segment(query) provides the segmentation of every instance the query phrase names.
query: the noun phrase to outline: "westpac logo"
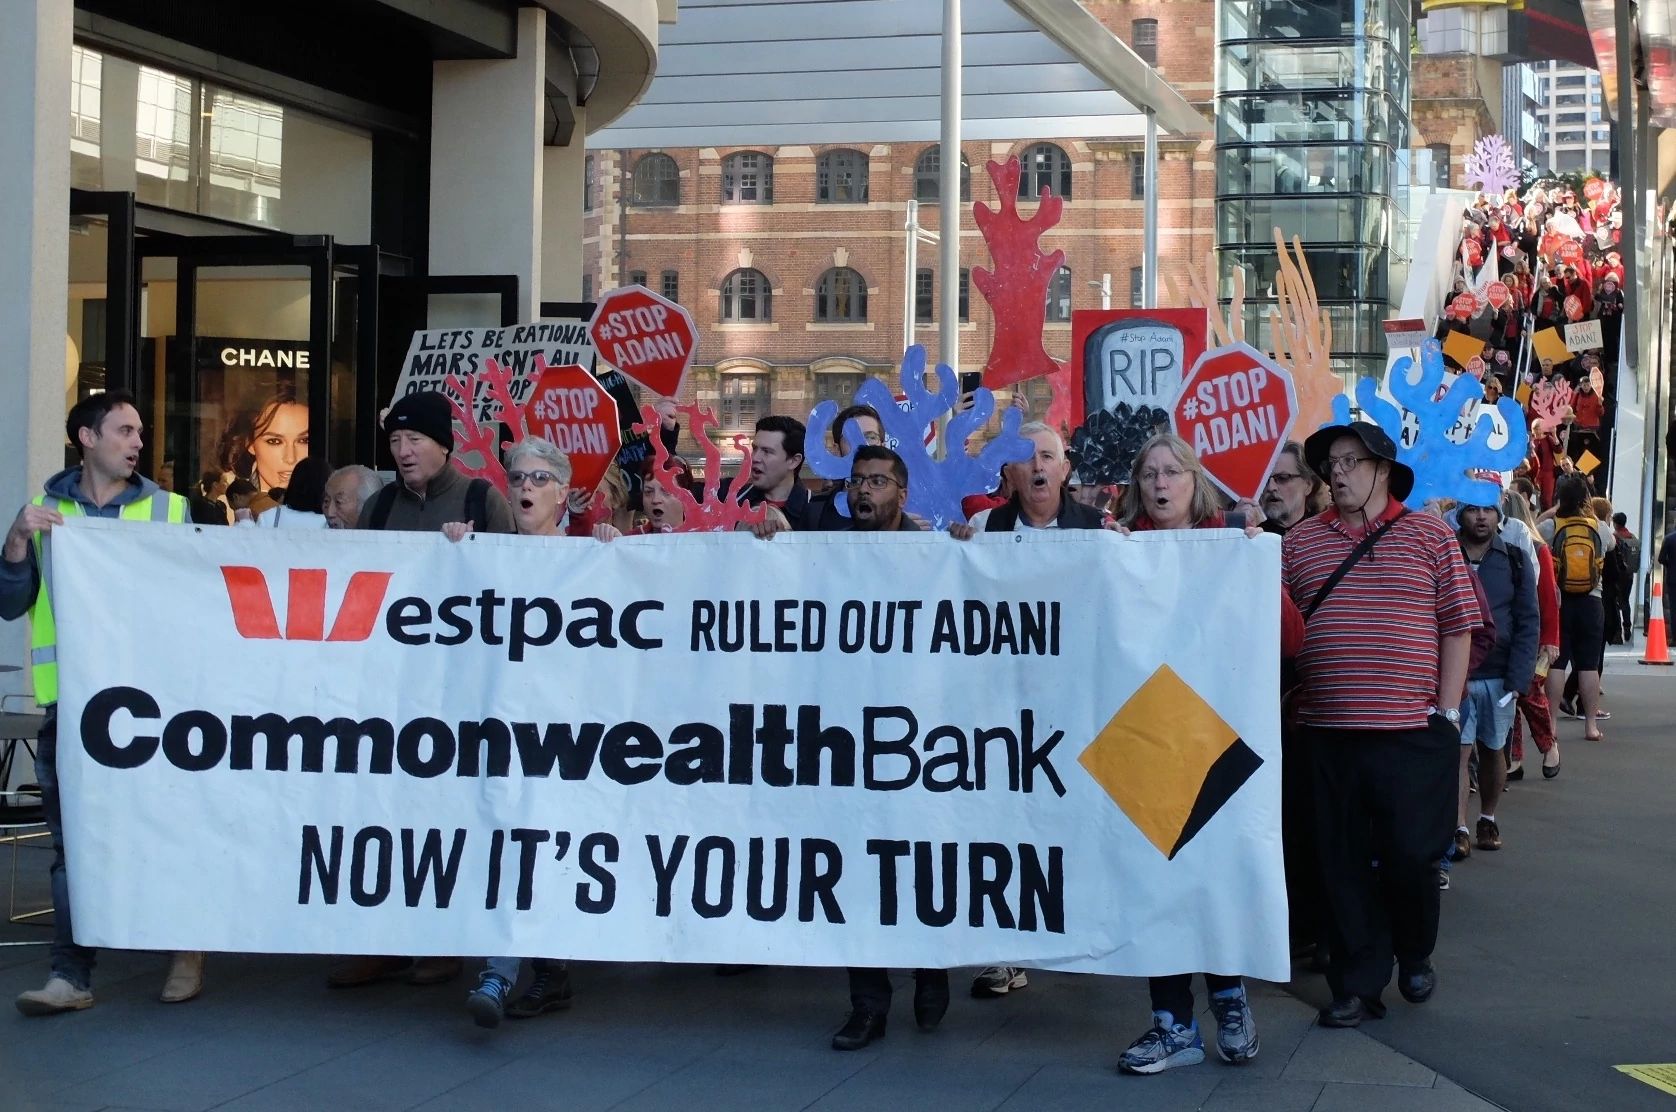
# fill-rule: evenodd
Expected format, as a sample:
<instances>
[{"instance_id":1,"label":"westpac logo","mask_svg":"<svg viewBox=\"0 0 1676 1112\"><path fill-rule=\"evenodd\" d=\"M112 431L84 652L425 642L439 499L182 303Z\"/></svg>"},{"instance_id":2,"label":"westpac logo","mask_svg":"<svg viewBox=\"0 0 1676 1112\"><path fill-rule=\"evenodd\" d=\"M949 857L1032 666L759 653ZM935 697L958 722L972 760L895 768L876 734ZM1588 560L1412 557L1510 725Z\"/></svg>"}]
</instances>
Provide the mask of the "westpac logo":
<instances>
[{"instance_id":1,"label":"westpac logo","mask_svg":"<svg viewBox=\"0 0 1676 1112\"><path fill-rule=\"evenodd\" d=\"M274 599L263 571L249 566L222 566L221 570L227 588L237 632L245 639L348 642L367 641L378 621L392 573L367 571L353 573L328 635L326 625L327 595L327 571L323 569L289 569L285 605L286 625L281 633Z\"/></svg>"}]
</instances>

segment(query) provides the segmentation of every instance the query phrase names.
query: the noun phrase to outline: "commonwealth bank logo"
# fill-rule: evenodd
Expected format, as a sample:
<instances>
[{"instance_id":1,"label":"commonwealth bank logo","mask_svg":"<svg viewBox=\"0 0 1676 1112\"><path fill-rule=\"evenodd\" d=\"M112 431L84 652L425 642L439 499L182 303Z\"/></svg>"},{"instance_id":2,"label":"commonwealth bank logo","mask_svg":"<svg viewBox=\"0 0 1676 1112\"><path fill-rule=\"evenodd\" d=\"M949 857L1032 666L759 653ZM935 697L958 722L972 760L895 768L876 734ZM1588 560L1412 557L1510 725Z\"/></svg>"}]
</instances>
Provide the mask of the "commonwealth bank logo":
<instances>
[{"instance_id":1,"label":"commonwealth bank logo","mask_svg":"<svg viewBox=\"0 0 1676 1112\"><path fill-rule=\"evenodd\" d=\"M1263 762L1207 702L1166 665L1160 667L1113 716L1077 759L1139 831L1166 857L1172 860L1239 790Z\"/></svg>"}]
</instances>

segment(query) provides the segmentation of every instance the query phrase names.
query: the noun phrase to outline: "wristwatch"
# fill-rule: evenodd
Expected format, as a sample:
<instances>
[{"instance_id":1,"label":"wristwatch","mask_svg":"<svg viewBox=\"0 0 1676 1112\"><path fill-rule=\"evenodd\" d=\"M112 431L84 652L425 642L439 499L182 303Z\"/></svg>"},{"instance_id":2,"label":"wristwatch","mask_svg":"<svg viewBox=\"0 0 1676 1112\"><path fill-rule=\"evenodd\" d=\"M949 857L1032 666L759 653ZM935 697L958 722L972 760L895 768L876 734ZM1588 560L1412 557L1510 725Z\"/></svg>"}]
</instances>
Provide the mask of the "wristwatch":
<instances>
[{"instance_id":1,"label":"wristwatch","mask_svg":"<svg viewBox=\"0 0 1676 1112\"><path fill-rule=\"evenodd\" d=\"M1438 711L1448 722L1455 726L1459 727L1461 723L1461 712L1457 709L1447 709Z\"/></svg>"}]
</instances>

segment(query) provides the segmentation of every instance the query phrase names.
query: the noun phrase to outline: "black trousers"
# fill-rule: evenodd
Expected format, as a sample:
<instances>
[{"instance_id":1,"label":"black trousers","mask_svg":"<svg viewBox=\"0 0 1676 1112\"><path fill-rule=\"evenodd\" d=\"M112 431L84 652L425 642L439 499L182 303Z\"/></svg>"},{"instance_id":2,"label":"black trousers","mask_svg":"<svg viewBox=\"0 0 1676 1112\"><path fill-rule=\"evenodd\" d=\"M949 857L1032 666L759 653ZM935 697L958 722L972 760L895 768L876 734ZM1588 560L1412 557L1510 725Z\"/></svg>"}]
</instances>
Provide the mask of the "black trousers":
<instances>
[{"instance_id":1,"label":"black trousers","mask_svg":"<svg viewBox=\"0 0 1676 1112\"><path fill-rule=\"evenodd\" d=\"M1351 995L1377 1001L1391 980L1393 960L1404 965L1429 958L1436 944L1441 904L1435 868L1453 836L1458 786L1459 732L1435 714L1425 728L1406 730L1353 730L1304 728L1314 750L1317 849L1328 912L1329 984L1336 999Z\"/></svg>"},{"instance_id":2,"label":"black trousers","mask_svg":"<svg viewBox=\"0 0 1676 1112\"><path fill-rule=\"evenodd\" d=\"M1309 736L1294 726L1283 723L1281 733L1282 755L1282 826L1285 881L1289 905L1289 938L1293 945L1313 945L1326 941L1326 913L1316 846L1312 751Z\"/></svg>"},{"instance_id":3,"label":"black trousers","mask_svg":"<svg viewBox=\"0 0 1676 1112\"><path fill-rule=\"evenodd\" d=\"M1149 978L1149 988L1153 1010L1168 1012L1177 1023L1185 1025L1191 1022L1195 1009L1192 987L1192 973ZM1242 980L1238 975L1223 975L1204 973L1204 977L1208 994L1240 987Z\"/></svg>"},{"instance_id":4,"label":"black trousers","mask_svg":"<svg viewBox=\"0 0 1676 1112\"><path fill-rule=\"evenodd\" d=\"M892 997L892 987L888 969L850 967L848 971L852 1007L880 1014L888 1013ZM928 982L935 984L939 982L946 992L948 985L948 972L944 969L921 969L915 971L916 984Z\"/></svg>"}]
</instances>

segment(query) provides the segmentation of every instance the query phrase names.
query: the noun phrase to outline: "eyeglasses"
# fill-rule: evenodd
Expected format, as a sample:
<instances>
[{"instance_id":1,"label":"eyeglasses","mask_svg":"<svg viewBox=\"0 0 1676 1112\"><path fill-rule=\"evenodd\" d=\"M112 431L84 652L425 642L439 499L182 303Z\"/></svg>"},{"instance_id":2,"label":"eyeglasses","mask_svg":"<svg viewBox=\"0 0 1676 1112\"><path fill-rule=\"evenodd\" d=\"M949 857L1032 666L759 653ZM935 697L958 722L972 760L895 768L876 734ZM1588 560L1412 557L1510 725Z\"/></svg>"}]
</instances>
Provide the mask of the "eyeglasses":
<instances>
[{"instance_id":1,"label":"eyeglasses","mask_svg":"<svg viewBox=\"0 0 1676 1112\"><path fill-rule=\"evenodd\" d=\"M1277 484L1284 484L1300 480L1305 478L1304 474L1298 473L1273 472L1270 476L1270 480Z\"/></svg>"},{"instance_id":2,"label":"eyeglasses","mask_svg":"<svg viewBox=\"0 0 1676 1112\"><path fill-rule=\"evenodd\" d=\"M1336 475L1345 475L1354 471L1362 463L1371 461L1377 457L1346 456L1329 457L1326 463L1326 468L1329 474Z\"/></svg>"},{"instance_id":3,"label":"eyeglasses","mask_svg":"<svg viewBox=\"0 0 1676 1112\"><path fill-rule=\"evenodd\" d=\"M1162 470L1150 469L1141 472L1139 476L1140 481L1144 483L1154 483L1161 477L1172 482L1185 476L1187 473L1183 468L1172 466Z\"/></svg>"},{"instance_id":4,"label":"eyeglasses","mask_svg":"<svg viewBox=\"0 0 1676 1112\"><path fill-rule=\"evenodd\" d=\"M847 479L845 483L846 487L851 490L859 489L864 486L868 489L877 492L883 491L892 485L902 485L892 476L881 474L872 474L863 476L853 476Z\"/></svg>"},{"instance_id":5,"label":"eyeglasses","mask_svg":"<svg viewBox=\"0 0 1676 1112\"><path fill-rule=\"evenodd\" d=\"M526 479L536 488L541 488L556 480L558 476L553 472L545 470L519 471L508 471L506 476L509 487L516 487L522 485Z\"/></svg>"}]
</instances>

